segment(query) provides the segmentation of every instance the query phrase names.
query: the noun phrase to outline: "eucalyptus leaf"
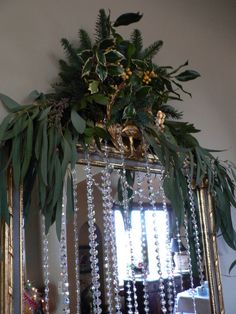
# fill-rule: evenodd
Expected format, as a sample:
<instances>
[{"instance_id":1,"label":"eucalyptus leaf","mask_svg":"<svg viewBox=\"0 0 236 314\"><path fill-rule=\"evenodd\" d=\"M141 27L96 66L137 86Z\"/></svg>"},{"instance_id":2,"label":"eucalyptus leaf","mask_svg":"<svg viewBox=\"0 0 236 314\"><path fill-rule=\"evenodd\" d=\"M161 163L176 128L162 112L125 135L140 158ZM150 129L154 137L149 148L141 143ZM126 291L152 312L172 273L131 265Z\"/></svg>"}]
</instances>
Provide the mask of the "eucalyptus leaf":
<instances>
[{"instance_id":1,"label":"eucalyptus leaf","mask_svg":"<svg viewBox=\"0 0 236 314\"><path fill-rule=\"evenodd\" d=\"M4 105L7 110L11 112L14 112L21 109L22 106L12 99L6 95L0 93L0 99Z\"/></svg>"},{"instance_id":2,"label":"eucalyptus leaf","mask_svg":"<svg viewBox=\"0 0 236 314\"><path fill-rule=\"evenodd\" d=\"M75 110L71 110L71 121L75 129L79 134L83 134L86 126L86 122L85 121Z\"/></svg>"},{"instance_id":3,"label":"eucalyptus leaf","mask_svg":"<svg viewBox=\"0 0 236 314\"><path fill-rule=\"evenodd\" d=\"M29 118L28 122L28 126L26 134L25 147L23 159L21 174L22 182L28 170L29 165L31 160L32 153L33 137L33 122L31 118Z\"/></svg>"}]
</instances>

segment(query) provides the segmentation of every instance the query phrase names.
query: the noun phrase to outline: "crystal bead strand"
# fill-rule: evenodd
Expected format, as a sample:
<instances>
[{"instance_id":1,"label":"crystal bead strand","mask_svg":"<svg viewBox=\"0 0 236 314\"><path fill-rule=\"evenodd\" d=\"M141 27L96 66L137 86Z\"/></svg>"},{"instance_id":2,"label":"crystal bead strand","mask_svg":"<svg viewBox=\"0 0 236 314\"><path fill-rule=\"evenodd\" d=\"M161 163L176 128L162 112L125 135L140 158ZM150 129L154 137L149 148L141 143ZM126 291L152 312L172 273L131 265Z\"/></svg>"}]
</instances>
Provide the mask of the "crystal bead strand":
<instances>
[{"instance_id":1,"label":"crystal bead strand","mask_svg":"<svg viewBox=\"0 0 236 314\"><path fill-rule=\"evenodd\" d=\"M104 236L104 245L105 275L105 280L106 292L108 307L108 312L109 314L113 313L113 308L112 293L113 289L112 284L112 273L111 268L112 270L111 261L111 240L109 224L109 204L108 193L110 193L110 188L108 185L107 167L103 170L102 175L102 189L103 209L104 207L103 214Z\"/></svg>"},{"instance_id":2,"label":"crystal bead strand","mask_svg":"<svg viewBox=\"0 0 236 314\"><path fill-rule=\"evenodd\" d=\"M112 168L109 164L108 155L108 151L107 142L105 141L104 159L105 163L104 176L104 182L107 187L106 192L106 196L107 216L106 214L107 222L106 220L107 226L107 233L109 236L109 243L111 263L111 271L113 279L113 289L115 308L117 314L121 314L121 303L119 293L119 283L118 274L117 251L116 241L115 228L115 223L113 207L112 189L111 172Z\"/></svg>"},{"instance_id":3,"label":"crystal bead strand","mask_svg":"<svg viewBox=\"0 0 236 314\"><path fill-rule=\"evenodd\" d=\"M145 152L146 170L148 188L148 192L149 196L148 198L152 208L153 227L155 242L155 251L156 255L157 269L159 276L159 287L160 293L161 309L164 314L167 313L165 297L165 291L164 280L161 268L161 264L159 252L159 241L157 227L156 206L156 199L153 187L153 183L148 160L147 151L147 149Z\"/></svg>"},{"instance_id":4,"label":"crystal bead strand","mask_svg":"<svg viewBox=\"0 0 236 314\"><path fill-rule=\"evenodd\" d=\"M80 314L80 284L79 265L79 239L78 220L78 213L79 209L78 204L77 185L77 176L76 171L74 168L72 171L73 189L74 209L74 214L73 225L74 231L73 229L74 234L74 238L75 262L75 268L76 288L76 314Z\"/></svg>"},{"instance_id":5,"label":"crystal bead strand","mask_svg":"<svg viewBox=\"0 0 236 314\"><path fill-rule=\"evenodd\" d=\"M145 220L145 211L143 207L143 193L141 177L139 171L137 174L138 200L140 214L141 226L141 241L142 259L143 267L142 265L143 283L143 291L144 305L144 309L145 313L149 313L150 312L149 305L149 298L147 281L148 271L147 247L146 227Z\"/></svg>"},{"instance_id":6,"label":"crystal bead strand","mask_svg":"<svg viewBox=\"0 0 236 314\"><path fill-rule=\"evenodd\" d=\"M189 235L188 230L188 218L186 212L185 212L184 216L184 220L185 234L186 246L188 257L189 271L190 277L191 293L193 302L194 314L197 314L196 307L195 293L194 288L194 283L193 274L192 263L190 251Z\"/></svg>"},{"instance_id":7,"label":"crystal bead strand","mask_svg":"<svg viewBox=\"0 0 236 314\"><path fill-rule=\"evenodd\" d=\"M45 288L44 291L45 295L44 299L45 303L45 314L49 314L49 266L48 259L49 261L48 254L48 241L46 233L45 222L45 218L43 214L42 217L42 227L43 245L43 270L44 284Z\"/></svg>"},{"instance_id":8,"label":"crystal bead strand","mask_svg":"<svg viewBox=\"0 0 236 314\"><path fill-rule=\"evenodd\" d=\"M102 313L101 304L101 297L100 286L99 277L100 279L99 270L98 252L97 248L98 244L96 238L97 240L95 221L94 199L93 196L93 178L90 161L88 152L86 156L87 161L87 165L85 168L86 175L87 193L88 218L88 222L90 254L91 273L92 277L92 286L93 308L93 313L98 314Z\"/></svg>"},{"instance_id":9,"label":"crystal bead strand","mask_svg":"<svg viewBox=\"0 0 236 314\"><path fill-rule=\"evenodd\" d=\"M114 286L115 298L115 302L116 314L122 314L121 309L121 302L119 292L120 292L119 285L118 272L117 253L116 239L115 230L115 221L114 212L112 209L110 216L110 226L111 242L111 246L112 262L113 282Z\"/></svg>"},{"instance_id":10,"label":"crystal bead strand","mask_svg":"<svg viewBox=\"0 0 236 314\"><path fill-rule=\"evenodd\" d=\"M134 257L132 240L131 233L131 224L129 214L128 194L127 187L128 189L128 184L126 178L125 160L124 155L124 145L122 139L121 134L119 134L118 143L119 143L121 156L122 167L120 179L121 179L121 183L123 202L125 225L127 229L127 233L129 245L130 254L131 268L131 276L133 292L134 310L134 314L138 314L138 311L137 292L135 275L134 266ZM132 300L131 293L132 295L131 288L131 284L129 280L127 282L127 293L128 297L127 298L128 314L133 314L133 309ZM128 277L130 272L127 264L127 271Z\"/></svg>"},{"instance_id":11,"label":"crystal bead strand","mask_svg":"<svg viewBox=\"0 0 236 314\"><path fill-rule=\"evenodd\" d=\"M166 259L167 273L168 277L167 284L168 285L167 289L168 309L168 313L173 313L173 307L174 301L173 301L176 297L176 291L174 278L173 273L173 269L171 260L169 236L167 232L166 237L166 246L167 252ZM163 187L163 172L162 174L160 184L160 190L162 197L162 202L163 210L165 214L166 226L166 230L170 230L169 225L169 216L166 203L166 198Z\"/></svg>"},{"instance_id":12,"label":"crystal bead strand","mask_svg":"<svg viewBox=\"0 0 236 314\"><path fill-rule=\"evenodd\" d=\"M67 252L67 235L66 220L65 207L66 209L65 202L65 198L66 200L65 193L65 186L64 184L63 191L62 207L61 226L61 230L60 251L60 260L61 274L62 284L63 304L63 313L68 314L70 313L70 305L69 288L68 273Z\"/></svg>"},{"instance_id":13,"label":"crystal bead strand","mask_svg":"<svg viewBox=\"0 0 236 314\"><path fill-rule=\"evenodd\" d=\"M204 283L203 265L202 258L201 250L200 246L199 233L196 214L195 205L192 187L190 178L188 175L187 177L188 191L189 195L190 205L191 217L194 234L194 240L195 248L197 259L198 270L199 274L200 284L203 285Z\"/></svg>"},{"instance_id":14,"label":"crystal bead strand","mask_svg":"<svg viewBox=\"0 0 236 314\"><path fill-rule=\"evenodd\" d=\"M181 243L182 245L181 239L179 225L177 218L176 221L176 234L178 246L178 253L182 252L181 251ZM180 276L180 283L181 291L185 290L184 289L183 286L183 275L181 267L179 270Z\"/></svg>"}]
</instances>

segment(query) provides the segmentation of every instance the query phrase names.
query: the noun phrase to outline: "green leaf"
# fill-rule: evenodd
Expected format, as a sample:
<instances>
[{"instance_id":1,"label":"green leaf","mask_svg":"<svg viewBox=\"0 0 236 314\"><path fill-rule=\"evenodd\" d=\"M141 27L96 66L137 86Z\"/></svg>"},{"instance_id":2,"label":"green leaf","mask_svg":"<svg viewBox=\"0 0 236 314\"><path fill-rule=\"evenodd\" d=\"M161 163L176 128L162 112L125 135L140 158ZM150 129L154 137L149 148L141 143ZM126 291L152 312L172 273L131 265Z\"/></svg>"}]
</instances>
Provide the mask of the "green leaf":
<instances>
[{"instance_id":1,"label":"green leaf","mask_svg":"<svg viewBox=\"0 0 236 314\"><path fill-rule=\"evenodd\" d=\"M55 154L54 175L55 179L54 186L54 191L52 203L52 207L54 207L57 203L58 202L62 192L63 183L62 168L58 155L59 154Z\"/></svg>"},{"instance_id":2,"label":"green leaf","mask_svg":"<svg viewBox=\"0 0 236 314\"><path fill-rule=\"evenodd\" d=\"M119 52L120 51L115 50L112 50L108 51L105 55L106 59L108 63L115 63L125 58L124 55Z\"/></svg>"},{"instance_id":3,"label":"green leaf","mask_svg":"<svg viewBox=\"0 0 236 314\"><path fill-rule=\"evenodd\" d=\"M93 60L91 56L90 58L88 58L84 65L82 69L82 78L85 76L89 75L92 69L93 64Z\"/></svg>"},{"instance_id":4,"label":"green leaf","mask_svg":"<svg viewBox=\"0 0 236 314\"><path fill-rule=\"evenodd\" d=\"M109 75L114 76L119 76L124 72L123 68L118 65L109 65L108 67L107 65L107 70Z\"/></svg>"},{"instance_id":5,"label":"green leaf","mask_svg":"<svg viewBox=\"0 0 236 314\"><path fill-rule=\"evenodd\" d=\"M93 101L97 103L102 105L107 106L109 100L108 97L102 94L94 94L91 98Z\"/></svg>"},{"instance_id":6,"label":"green leaf","mask_svg":"<svg viewBox=\"0 0 236 314\"><path fill-rule=\"evenodd\" d=\"M90 94L94 94L98 92L99 91L98 86L99 86L99 82L100 81L94 80L89 83L89 87L88 90L92 93Z\"/></svg>"},{"instance_id":7,"label":"green leaf","mask_svg":"<svg viewBox=\"0 0 236 314\"><path fill-rule=\"evenodd\" d=\"M33 122L31 118L29 118L28 122L28 126L27 130L26 135L25 147L23 157L23 161L21 173L22 183L23 181L29 166L31 159L32 153L33 135Z\"/></svg>"},{"instance_id":8,"label":"green leaf","mask_svg":"<svg viewBox=\"0 0 236 314\"><path fill-rule=\"evenodd\" d=\"M48 153L48 143L47 126L47 122L44 122L43 126L42 135L42 142L40 160L40 167L42 178L43 181L46 186L47 184L47 179L48 163L47 159Z\"/></svg>"},{"instance_id":9,"label":"green leaf","mask_svg":"<svg viewBox=\"0 0 236 314\"><path fill-rule=\"evenodd\" d=\"M108 75L106 67L100 64L100 63L98 64L97 64L95 72L96 72L100 80L103 81L107 78L107 73Z\"/></svg>"},{"instance_id":10,"label":"green leaf","mask_svg":"<svg viewBox=\"0 0 236 314\"><path fill-rule=\"evenodd\" d=\"M229 271L229 275L232 270L236 265L236 260L234 260L230 266Z\"/></svg>"},{"instance_id":11,"label":"green leaf","mask_svg":"<svg viewBox=\"0 0 236 314\"><path fill-rule=\"evenodd\" d=\"M119 16L116 20L113 25L115 27L127 25L137 22L142 18L143 14L141 14L138 12L136 13L126 13Z\"/></svg>"},{"instance_id":12,"label":"green leaf","mask_svg":"<svg viewBox=\"0 0 236 314\"><path fill-rule=\"evenodd\" d=\"M14 112L21 109L22 106L15 101L9 97L5 95L0 93L0 99L8 111L13 112Z\"/></svg>"},{"instance_id":13,"label":"green leaf","mask_svg":"<svg viewBox=\"0 0 236 314\"><path fill-rule=\"evenodd\" d=\"M132 63L138 67L140 69L144 71L145 69L146 71L148 66L147 63L145 61L137 59L132 59Z\"/></svg>"},{"instance_id":14,"label":"green leaf","mask_svg":"<svg viewBox=\"0 0 236 314\"><path fill-rule=\"evenodd\" d=\"M194 70L187 70L183 72L176 76L174 77L179 81L183 81L183 82L195 79L201 75L196 71Z\"/></svg>"},{"instance_id":15,"label":"green leaf","mask_svg":"<svg viewBox=\"0 0 236 314\"><path fill-rule=\"evenodd\" d=\"M74 212L74 206L73 189L73 183L71 174L70 176L69 176L68 174L67 179L67 199L66 210L66 214L67 222L68 222L72 219Z\"/></svg>"},{"instance_id":16,"label":"green leaf","mask_svg":"<svg viewBox=\"0 0 236 314\"><path fill-rule=\"evenodd\" d=\"M62 169L62 176L63 178L66 172L67 167L71 159L71 147L67 139L66 140L66 136L65 135L62 139L62 143L63 157L61 169Z\"/></svg>"},{"instance_id":17,"label":"green leaf","mask_svg":"<svg viewBox=\"0 0 236 314\"><path fill-rule=\"evenodd\" d=\"M107 49L113 46L114 44L114 38L107 38L103 40L99 43L99 47L102 51L103 50Z\"/></svg>"},{"instance_id":18,"label":"green leaf","mask_svg":"<svg viewBox=\"0 0 236 314\"><path fill-rule=\"evenodd\" d=\"M20 158L21 154L21 137L18 135L14 137L12 141L12 157L13 175L13 180L15 187L19 187L20 183L20 178L21 166L20 168L21 162Z\"/></svg>"},{"instance_id":19,"label":"green leaf","mask_svg":"<svg viewBox=\"0 0 236 314\"><path fill-rule=\"evenodd\" d=\"M61 228L62 222L61 224L62 214L62 194L61 196L57 203L56 210L56 232L58 240L60 241L61 237Z\"/></svg>"},{"instance_id":20,"label":"green leaf","mask_svg":"<svg viewBox=\"0 0 236 314\"><path fill-rule=\"evenodd\" d=\"M0 141L2 141L3 136L4 138L5 132L9 127L10 123L13 118L13 115L9 114L3 119L2 123L1 121L0 130Z\"/></svg>"},{"instance_id":21,"label":"green leaf","mask_svg":"<svg viewBox=\"0 0 236 314\"><path fill-rule=\"evenodd\" d=\"M79 134L83 134L86 126L86 122L75 110L71 110L71 121L75 129Z\"/></svg>"},{"instance_id":22,"label":"green leaf","mask_svg":"<svg viewBox=\"0 0 236 314\"><path fill-rule=\"evenodd\" d=\"M96 58L98 62L99 63L104 66L106 65L106 60L105 56L103 52L99 50L96 50Z\"/></svg>"},{"instance_id":23,"label":"green leaf","mask_svg":"<svg viewBox=\"0 0 236 314\"><path fill-rule=\"evenodd\" d=\"M41 121L48 117L48 115L51 109L51 107L49 107L45 109L40 113L39 119L38 117L38 121Z\"/></svg>"}]
</instances>

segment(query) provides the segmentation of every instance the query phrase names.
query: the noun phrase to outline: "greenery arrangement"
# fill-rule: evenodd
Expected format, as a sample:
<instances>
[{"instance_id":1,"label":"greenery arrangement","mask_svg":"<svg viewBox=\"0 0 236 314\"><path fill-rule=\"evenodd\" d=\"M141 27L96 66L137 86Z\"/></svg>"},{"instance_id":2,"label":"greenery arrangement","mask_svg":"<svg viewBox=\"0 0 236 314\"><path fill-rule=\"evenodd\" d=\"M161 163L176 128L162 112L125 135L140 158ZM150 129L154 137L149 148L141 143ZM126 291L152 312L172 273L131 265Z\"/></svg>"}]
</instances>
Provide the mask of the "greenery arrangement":
<instances>
[{"instance_id":1,"label":"greenery arrangement","mask_svg":"<svg viewBox=\"0 0 236 314\"><path fill-rule=\"evenodd\" d=\"M193 134L199 132L192 124L180 120L183 114L168 102L181 101L183 93L191 95L183 88L182 83L199 77L199 72L187 69L188 61L174 70L171 66L160 66L152 60L164 43L160 40L155 42L147 48L143 48L142 35L138 29L134 30L129 39L125 39L116 31L119 26L138 22L143 16L138 13L125 13L112 22L109 14L100 9L95 29L96 36L93 42L85 30L79 29L79 44L75 48L67 39L61 39L68 59L59 61L60 70L58 83L53 86L53 93L43 94L35 91L31 94L32 104L20 105L6 95L0 94L0 99L9 112L0 125L0 214L7 222L9 217L6 192L7 188L7 169L11 164L15 188L24 185L24 215L26 220L29 212L32 188L37 180L38 186L38 208L45 217L47 230L55 220L60 231L63 180L69 165L73 169L77 158L77 143L84 145L96 142L99 149L101 141L105 139L112 145L112 140L109 128L114 125L135 126L142 134L149 145L148 152L158 157L165 170L164 189L180 222L182 224L184 209L188 200L188 192L186 180L186 168L191 179L195 180L196 186L201 186L204 177L208 177L208 188L214 199L214 212L217 229L221 229L224 238L230 247L236 250L236 234L232 224L230 208L236 206L234 181L236 177L234 165L229 162L221 162L213 156L211 151L200 146ZM70 176L68 182L68 210L72 209L72 181ZM157 119L163 119L164 124L157 123Z\"/></svg>"}]
</instances>

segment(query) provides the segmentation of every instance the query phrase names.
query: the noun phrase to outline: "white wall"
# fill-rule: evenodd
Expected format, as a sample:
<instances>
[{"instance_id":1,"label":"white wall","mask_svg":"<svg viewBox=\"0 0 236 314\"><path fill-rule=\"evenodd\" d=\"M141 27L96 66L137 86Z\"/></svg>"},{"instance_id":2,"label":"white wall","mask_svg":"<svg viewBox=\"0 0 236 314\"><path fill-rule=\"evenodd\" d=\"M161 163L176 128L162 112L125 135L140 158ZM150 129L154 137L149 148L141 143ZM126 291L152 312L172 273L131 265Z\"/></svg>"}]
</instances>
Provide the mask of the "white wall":
<instances>
[{"instance_id":1,"label":"white wall","mask_svg":"<svg viewBox=\"0 0 236 314\"><path fill-rule=\"evenodd\" d=\"M185 119L194 122L196 126L203 130L199 137L202 145L217 149L225 148L229 151L220 154L221 159L228 159L235 161L236 151L235 138L236 130L234 121L236 114L235 104L236 94L235 82L236 64L235 58L236 46L236 0L125 0L102 0L98 1L90 0L43 0L39 1L31 0L1 0L0 5L0 91L11 96L19 101L23 100L31 90L47 91L58 73L57 60L63 53L60 43L60 38L65 37L75 40L78 28L82 26L93 33L93 26L99 7L110 8L114 17L124 12L131 11L139 11L145 14L138 26L143 32L146 43L150 43L156 39L164 39L165 45L156 61L161 63L177 65L188 59L193 67L201 72L202 77L196 81L189 83L187 87L193 94L193 99L185 97L185 102L178 105L185 113ZM235 313L236 305L236 298L233 297L236 286L236 278L223 277L226 313L231 314ZM228 268L232 260L236 258L236 254L221 242L220 249L223 274L227 274ZM1 107L0 115L5 114ZM231 274L236 276L236 270Z\"/></svg>"}]
</instances>

